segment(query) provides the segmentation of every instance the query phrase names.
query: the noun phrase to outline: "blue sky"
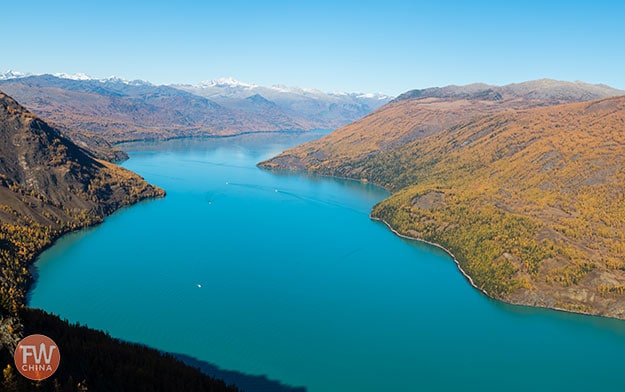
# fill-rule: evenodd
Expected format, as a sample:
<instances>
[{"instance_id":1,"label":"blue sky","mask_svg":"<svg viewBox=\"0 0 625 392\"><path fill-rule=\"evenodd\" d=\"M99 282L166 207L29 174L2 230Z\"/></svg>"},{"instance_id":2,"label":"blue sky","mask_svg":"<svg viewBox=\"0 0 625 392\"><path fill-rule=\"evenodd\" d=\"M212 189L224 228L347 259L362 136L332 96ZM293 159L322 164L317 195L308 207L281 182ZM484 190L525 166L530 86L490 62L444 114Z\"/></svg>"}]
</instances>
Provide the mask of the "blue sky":
<instances>
[{"instance_id":1,"label":"blue sky","mask_svg":"<svg viewBox=\"0 0 625 392\"><path fill-rule=\"evenodd\" d=\"M282 84L317 88L327 91L381 92L394 95L413 88L480 82L502 84L546 77L564 80L582 80L625 88L625 2L525 1L324 1L236 1L83 1L14 1L3 3L0 18L4 38L0 50L0 71L11 69L34 73L83 72L95 77L119 76L130 79L143 79L158 83L192 83L224 76L264 85Z\"/></svg>"}]
</instances>

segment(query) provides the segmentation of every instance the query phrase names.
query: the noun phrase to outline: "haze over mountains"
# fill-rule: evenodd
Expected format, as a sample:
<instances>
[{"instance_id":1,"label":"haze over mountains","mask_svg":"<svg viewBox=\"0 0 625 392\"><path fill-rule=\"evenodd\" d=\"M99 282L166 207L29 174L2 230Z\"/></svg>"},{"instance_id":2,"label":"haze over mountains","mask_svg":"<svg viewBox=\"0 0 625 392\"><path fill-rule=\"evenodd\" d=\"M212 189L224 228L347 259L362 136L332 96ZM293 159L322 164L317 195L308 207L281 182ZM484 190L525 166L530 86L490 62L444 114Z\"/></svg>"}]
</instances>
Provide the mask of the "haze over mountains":
<instances>
[{"instance_id":1,"label":"haze over mountains","mask_svg":"<svg viewBox=\"0 0 625 392\"><path fill-rule=\"evenodd\" d=\"M274 104L290 116L300 117L310 122L323 124L325 129L334 129L346 124L345 120L355 121L375 109L388 102L392 98L386 95L370 93L346 93L340 92L326 93L319 90L296 87L279 86L265 87L238 81L232 78L222 78L215 80L205 81L196 86L182 85L174 85L174 87L208 98L224 106L234 109L251 106L250 102L257 102L261 100Z\"/></svg>"},{"instance_id":2,"label":"haze over mountains","mask_svg":"<svg viewBox=\"0 0 625 392\"><path fill-rule=\"evenodd\" d=\"M389 101L390 97L372 94L324 93L320 91L300 88L272 87L267 88L239 82L233 79L223 79L194 86L159 86L140 80L130 81L118 78L93 79L83 74L30 75L10 71L0 75L0 90L14 97L26 107L67 131L79 131L83 134L101 137L110 142L150 139L162 139L193 136L224 136L255 131L267 131L331 129L350 123Z\"/></svg>"}]
</instances>

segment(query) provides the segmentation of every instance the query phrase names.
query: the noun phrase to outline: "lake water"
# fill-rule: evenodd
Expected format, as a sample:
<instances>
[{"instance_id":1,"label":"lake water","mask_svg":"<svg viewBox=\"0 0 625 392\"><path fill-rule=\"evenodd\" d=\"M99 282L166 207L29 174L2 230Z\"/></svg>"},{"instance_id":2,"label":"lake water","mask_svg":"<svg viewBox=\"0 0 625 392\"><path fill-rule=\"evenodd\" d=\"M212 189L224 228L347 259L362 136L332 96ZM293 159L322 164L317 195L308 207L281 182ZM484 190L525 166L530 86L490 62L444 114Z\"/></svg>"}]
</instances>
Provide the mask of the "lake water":
<instances>
[{"instance_id":1,"label":"lake water","mask_svg":"<svg viewBox=\"0 0 625 392\"><path fill-rule=\"evenodd\" d=\"M435 248L397 238L383 225L368 219L371 207L387 195L383 190L356 182L265 172L254 164L312 136L275 136L179 141L158 144L130 145L131 159L123 164L169 192L166 198L144 202L116 213L101 225L65 236L42 255L36 265L39 277L31 292L30 305L108 332L113 336L212 362L222 368L260 375L312 391L423 391L624 390L625 322L508 305L487 299L467 284L450 258Z\"/></svg>"}]
</instances>

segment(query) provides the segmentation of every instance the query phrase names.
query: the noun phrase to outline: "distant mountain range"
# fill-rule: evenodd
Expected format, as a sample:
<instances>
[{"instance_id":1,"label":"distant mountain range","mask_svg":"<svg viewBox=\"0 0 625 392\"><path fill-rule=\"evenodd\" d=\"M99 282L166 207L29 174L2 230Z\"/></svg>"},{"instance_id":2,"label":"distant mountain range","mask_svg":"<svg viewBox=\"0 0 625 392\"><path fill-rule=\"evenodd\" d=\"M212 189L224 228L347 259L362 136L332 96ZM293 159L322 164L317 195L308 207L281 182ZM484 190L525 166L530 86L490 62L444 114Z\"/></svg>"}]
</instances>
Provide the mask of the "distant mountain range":
<instances>
[{"instance_id":1,"label":"distant mountain range","mask_svg":"<svg viewBox=\"0 0 625 392\"><path fill-rule=\"evenodd\" d=\"M385 187L394 194L374 207L372 216L385 222L400 234L438 244L452 252L461 268L473 285L492 297L509 302L619 318L625 318L625 251L623 245L625 226L625 92L603 85L540 80L505 86L469 85L409 91L371 114L322 138L288 150L259 165L266 168L300 170L327 175L365 180Z\"/></svg>"},{"instance_id":2,"label":"distant mountain range","mask_svg":"<svg viewBox=\"0 0 625 392\"><path fill-rule=\"evenodd\" d=\"M174 85L174 87L208 98L224 106L232 109L247 108L254 109L250 103L259 103L261 97L264 104L271 103L281 110L287 115L325 126L318 128L334 129L360 118L389 101L392 97L383 94L361 93L344 93L340 92L326 93L319 90L296 87L279 86L265 87L241 82L231 78L223 78L215 80L205 81L196 86L184 85Z\"/></svg>"},{"instance_id":3,"label":"distant mountain range","mask_svg":"<svg viewBox=\"0 0 625 392\"><path fill-rule=\"evenodd\" d=\"M612 96L623 95L625 91L616 89L602 84L591 84L579 81L575 82L567 82L550 79L542 79L525 82L500 86L495 86L479 83L462 86L450 86L411 90L398 96L395 101L408 100L418 98L476 99L492 101L502 101L514 99L522 99L528 101L544 101L551 104L592 100Z\"/></svg>"},{"instance_id":4,"label":"distant mountain range","mask_svg":"<svg viewBox=\"0 0 625 392\"><path fill-rule=\"evenodd\" d=\"M318 90L281 87L264 87L243 83L230 78L201 83L197 85L161 86L138 80L132 81L114 77L97 80L83 74L34 75L9 71L0 75L0 90L14 97L30 110L70 133L100 137L111 143L135 140L172 138L192 136L222 136L254 131L268 131L332 129L352 122L389 101L391 97L375 94L324 93Z\"/></svg>"}]
</instances>

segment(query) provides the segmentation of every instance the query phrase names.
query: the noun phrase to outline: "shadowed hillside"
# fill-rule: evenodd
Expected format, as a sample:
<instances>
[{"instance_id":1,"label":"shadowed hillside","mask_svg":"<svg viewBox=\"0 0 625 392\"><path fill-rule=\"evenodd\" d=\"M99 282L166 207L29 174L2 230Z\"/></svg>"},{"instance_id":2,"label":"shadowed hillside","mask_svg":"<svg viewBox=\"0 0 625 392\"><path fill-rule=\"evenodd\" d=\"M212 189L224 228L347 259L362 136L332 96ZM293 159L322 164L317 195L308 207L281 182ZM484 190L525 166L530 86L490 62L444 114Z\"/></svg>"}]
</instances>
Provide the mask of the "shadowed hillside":
<instances>
[{"instance_id":1,"label":"shadowed hillside","mask_svg":"<svg viewBox=\"0 0 625 392\"><path fill-rule=\"evenodd\" d=\"M57 317L36 309L22 309L19 314L24 323L23 335L42 333L53 339L58 346L62 356L59 368L53 376L46 380L37 383L28 381L18 373L12 364L12 359L6 349L0 352L0 358L3 368L0 391L40 391L44 392L69 391L81 392L86 391L151 391L155 392L184 391L237 392L237 388L222 381L207 376L194 367L186 365L169 355L141 345L120 341L111 337L103 332L93 330L77 324L69 324Z\"/></svg>"},{"instance_id":2,"label":"shadowed hillside","mask_svg":"<svg viewBox=\"0 0 625 392\"><path fill-rule=\"evenodd\" d=\"M95 158L90 152L79 147L5 95L0 92L0 244L0 256L2 264L2 283L0 287L0 305L6 310L14 310L23 303L26 286L30 278L26 267L38 253L63 233L100 222L104 217L122 206L132 204L145 198L163 196L164 191L150 185L137 175L116 165Z\"/></svg>"}]
</instances>

